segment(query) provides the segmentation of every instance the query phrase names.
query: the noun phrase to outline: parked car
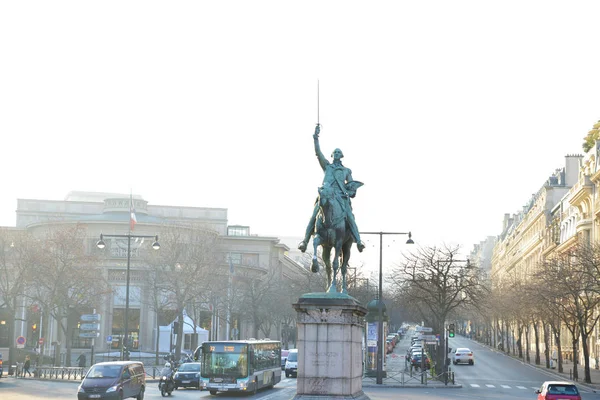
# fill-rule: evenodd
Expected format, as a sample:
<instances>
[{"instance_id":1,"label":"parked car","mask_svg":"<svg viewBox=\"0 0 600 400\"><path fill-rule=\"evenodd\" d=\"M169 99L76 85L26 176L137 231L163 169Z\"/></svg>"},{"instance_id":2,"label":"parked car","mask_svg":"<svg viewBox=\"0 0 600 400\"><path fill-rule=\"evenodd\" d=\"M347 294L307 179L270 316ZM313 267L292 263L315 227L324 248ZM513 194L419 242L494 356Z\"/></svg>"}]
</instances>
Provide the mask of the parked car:
<instances>
[{"instance_id":1,"label":"parked car","mask_svg":"<svg viewBox=\"0 0 600 400\"><path fill-rule=\"evenodd\" d=\"M200 389L200 376L201 362L187 362L180 365L174 375L174 380L175 390L181 387L186 388L191 387L195 388Z\"/></svg>"},{"instance_id":2,"label":"parked car","mask_svg":"<svg viewBox=\"0 0 600 400\"><path fill-rule=\"evenodd\" d=\"M281 369L284 370L285 370L285 366L287 359L289 351L290 350L281 350Z\"/></svg>"},{"instance_id":3,"label":"parked car","mask_svg":"<svg viewBox=\"0 0 600 400\"><path fill-rule=\"evenodd\" d=\"M422 364L422 358L423 360L424 368L428 370L431 366L429 357L428 357L426 353L423 357L424 353L420 352L415 352L411 358L411 365L415 368L420 368Z\"/></svg>"},{"instance_id":4,"label":"parked car","mask_svg":"<svg viewBox=\"0 0 600 400\"><path fill-rule=\"evenodd\" d=\"M143 399L146 386L145 373L144 368L142 363L137 361L116 361L112 362L103 362L95 364L89 369L79 386L77 395L79 400L96 399L122 399L131 397L135 397L139 400Z\"/></svg>"},{"instance_id":5,"label":"parked car","mask_svg":"<svg viewBox=\"0 0 600 400\"><path fill-rule=\"evenodd\" d=\"M473 352L468 348L457 348L453 356L454 360L453 361L454 365L456 365L460 363L467 363L470 365L474 365L474 359Z\"/></svg>"},{"instance_id":6,"label":"parked car","mask_svg":"<svg viewBox=\"0 0 600 400\"><path fill-rule=\"evenodd\" d=\"M286 377L288 377L292 376L297 377L297 373L298 351L297 349L293 349L289 350L288 356L285 367L285 373Z\"/></svg>"},{"instance_id":7,"label":"parked car","mask_svg":"<svg viewBox=\"0 0 600 400\"><path fill-rule=\"evenodd\" d=\"M540 389L536 390L538 400L581 400L581 396L576 386L570 382L562 381L547 381L542 384Z\"/></svg>"},{"instance_id":8,"label":"parked car","mask_svg":"<svg viewBox=\"0 0 600 400\"><path fill-rule=\"evenodd\" d=\"M0 353L0 378L2 377L3 373L3 360L2 353Z\"/></svg>"}]
</instances>

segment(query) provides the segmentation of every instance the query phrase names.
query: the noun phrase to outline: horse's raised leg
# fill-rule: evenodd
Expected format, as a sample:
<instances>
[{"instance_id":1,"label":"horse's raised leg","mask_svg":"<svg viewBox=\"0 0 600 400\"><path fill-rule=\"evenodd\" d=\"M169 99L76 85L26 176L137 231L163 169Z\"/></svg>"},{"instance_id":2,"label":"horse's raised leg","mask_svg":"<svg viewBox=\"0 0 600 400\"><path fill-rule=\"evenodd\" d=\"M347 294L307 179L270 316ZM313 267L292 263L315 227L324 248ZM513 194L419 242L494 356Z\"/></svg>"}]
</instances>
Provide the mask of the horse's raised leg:
<instances>
[{"instance_id":1,"label":"horse's raised leg","mask_svg":"<svg viewBox=\"0 0 600 400\"><path fill-rule=\"evenodd\" d=\"M335 278L332 274L331 259L331 252L332 248L329 246L323 246L323 259L325 264L327 277L327 293L331 292L333 286L333 290L335 293Z\"/></svg>"},{"instance_id":2,"label":"horse's raised leg","mask_svg":"<svg viewBox=\"0 0 600 400\"><path fill-rule=\"evenodd\" d=\"M319 235L315 234L313 238L313 244L314 250L312 260L311 270L314 274L315 273L319 271L319 267L317 255L318 253L318 247L321 243L321 239Z\"/></svg>"}]
</instances>

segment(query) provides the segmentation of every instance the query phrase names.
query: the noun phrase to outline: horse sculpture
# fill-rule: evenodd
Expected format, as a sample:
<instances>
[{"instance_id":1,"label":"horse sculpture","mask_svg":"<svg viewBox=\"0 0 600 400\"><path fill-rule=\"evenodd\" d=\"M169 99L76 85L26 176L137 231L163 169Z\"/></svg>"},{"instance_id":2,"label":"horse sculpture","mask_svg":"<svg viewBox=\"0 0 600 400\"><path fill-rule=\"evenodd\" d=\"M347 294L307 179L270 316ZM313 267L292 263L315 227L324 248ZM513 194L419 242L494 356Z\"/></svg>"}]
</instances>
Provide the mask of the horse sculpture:
<instances>
[{"instance_id":1,"label":"horse sculpture","mask_svg":"<svg viewBox=\"0 0 600 400\"><path fill-rule=\"evenodd\" d=\"M319 195L318 202L320 210L317 216L315 231L313 242L314 249L311 272L318 272L319 268L318 261L316 256L319 244L322 248L322 257L326 266L327 280L327 293L333 292L337 292L337 275L341 260L341 293L347 294L347 287L346 276L348 263L350 256L352 243L354 242L346 221L346 212L344 208L351 206L336 193L331 186L319 188ZM332 264L331 259L332 249L335 253Z\"/></svg>"}]
</instances>

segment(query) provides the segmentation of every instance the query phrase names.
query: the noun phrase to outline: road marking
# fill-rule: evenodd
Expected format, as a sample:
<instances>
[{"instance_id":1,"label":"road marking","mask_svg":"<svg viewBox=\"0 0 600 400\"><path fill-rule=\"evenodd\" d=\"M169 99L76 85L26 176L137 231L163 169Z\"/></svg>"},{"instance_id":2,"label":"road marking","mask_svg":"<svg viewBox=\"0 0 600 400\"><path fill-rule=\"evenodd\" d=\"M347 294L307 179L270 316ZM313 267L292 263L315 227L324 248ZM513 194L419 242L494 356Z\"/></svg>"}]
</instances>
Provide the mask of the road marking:
<instances>
[{"instance_id":1,"label":"road marking","mask_svg":"<svg viewBox=\"0 0 600 400\"><path fill-rule=\"evenodd\" d=\"M502 388L509 389L511 388L511 386L505 385L501 385Z\"/></svg>"},{"instance_id":2,"label":"road marking","mask_svg":"<svg viewBox=\"0 0 600 400\"><path fill-rule=\"evenodd\" d=\"M495 388L495 386L490 384L486 384L486 387L491 388Z\"/></svg>"},{"instance_id":3,"label":"road marking","mask_svg":"<svg viewBox=\"0 0 600 400\"><path fill-rule=\"evenodd\" d=\"M472 387L479 388L480 386L481 385L475 384L471 384Z\"/></svg>"},{"instance_id":4,"label":"road marking","mask_svg":"<svg viewBox=\"0 0 600 400\"><path fill-rule=\"evenodd\" d=\"M522 389L527 390L527 388L523 386L515 386L519 389Z\"/></svg>"}]
</instances>

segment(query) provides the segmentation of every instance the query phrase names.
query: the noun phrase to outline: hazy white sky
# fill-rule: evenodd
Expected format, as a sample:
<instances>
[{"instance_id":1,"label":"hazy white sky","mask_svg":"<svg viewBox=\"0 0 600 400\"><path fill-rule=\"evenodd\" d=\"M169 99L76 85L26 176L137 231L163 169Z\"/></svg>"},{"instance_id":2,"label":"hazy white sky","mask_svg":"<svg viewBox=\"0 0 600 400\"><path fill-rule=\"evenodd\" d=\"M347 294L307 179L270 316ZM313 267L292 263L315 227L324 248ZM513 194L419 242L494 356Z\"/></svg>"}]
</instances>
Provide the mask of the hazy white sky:
<instances>
[{"instance_id":1,"label":"hazy white sky","mask_svg":"<svg viewBox=\"0 0 600 400\"><path fill-rule=\"evenodd\" d=\"M596 1L441 1L238 1L38 1L7 1L0 3L0 164L1 168L0 225L14 227L17 198L63 199L70 190L135 192L153 204L229 208L229 224L250 225L252 233L271 236L302 236L323 174L314 155L312 135L317 118L317 79L320 83L321 146L327 157L336 146L341 148L355 179L364 182L352 204L361 231L412 231L418 244L461 244L465 253L488 235L499 235L504 213L516 213L564 161L565 154L581 153L583 138L600 117L600 2Z\"/></svg>"}]
</instances>

